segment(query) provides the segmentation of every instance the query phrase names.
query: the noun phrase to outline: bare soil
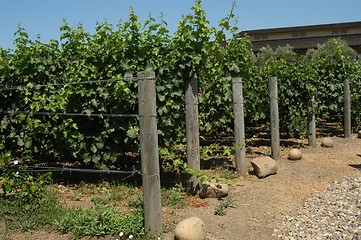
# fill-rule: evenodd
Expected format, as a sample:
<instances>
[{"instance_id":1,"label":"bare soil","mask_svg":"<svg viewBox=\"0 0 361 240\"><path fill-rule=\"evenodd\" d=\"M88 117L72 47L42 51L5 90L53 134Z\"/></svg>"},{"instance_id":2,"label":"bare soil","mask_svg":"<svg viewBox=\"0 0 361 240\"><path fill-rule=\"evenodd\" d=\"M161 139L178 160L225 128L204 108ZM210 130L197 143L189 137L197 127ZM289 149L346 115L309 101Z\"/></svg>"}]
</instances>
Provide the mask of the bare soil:
<instances>
[{"instance_id":1,"label":"bare soil","mask_svg":"<svg viewBox=\"0 0 361 240\"><path fill-rule=\"evenodd\" d=\"M361 174L361 139L356 138L356 134L350 139L346 139L337 137L333 137L334 147L330 148L325 148L321 147L321 138L317 143L315 148L310 147L302 148L303 158L298 161L292 161L288 160L288 154L289 148L284 148L279 163L279 170L277 174L259 180L255 175L251 175L245 176L242 180L232 183L230 197L234 201L235 206L226 210L226 215L222 216L218 216L214 214L215 208L219 204L219 200L215 199L205 199L209 203L204 207L191 207L172 212L173 222L193 216L199 217L204 221L207 228L207 238L217 240L225 239L230 240L246 239L249 240L272 239L273 230L276 226L278 218L282 215L296 210L301 207L309 194L313 192L325 190L326 186L332 183L343 176ZM171 233L167 239L172 239ZM174 229L173 225L170 229Z\"/></svg>"},{"instance_id":2,"label":"bare soil","mask_svg":"<svg viewBox=\"0 0 361 240\"><path fill-rule=\"evenodd\" d=\"M223 239L232 240L245 239L249 240L270 239L279 217L300 208L309 194L313 192L325 190L326 186L332 183L343 176L361 174L361 140L354 134L349 140L341 137L332 137L335 145L331 148L320 147L322 138L318 140L316 148L305 146L306 141L292 140L295 146L302 146L303 159L296 161L288 160L288 153L290 146L282 148L281 158L279 162L279 170L277 174L259 180L255 175L247 175L229 182L231 189L228 199L234 203L233 207L225 209L225 215L221 216L215 215L215 209L220 203L218 199L200 199L196 196L187 198L187 205L181 208L163 208L163 222L166 239L173 239L173 232L175 227L181 220L193 216L201 218L205 223L207 230L207 239L219 240ZM63 235L53 231L44 231L25 233L9 232L0 221L0 240L50 239L59 240L69 239L70 235ZM252 158L261 152L270 152L269 146L258 146L254 154L248 154L248 158ZM82 238L85 239L116 239L116 237L107 236L100 238ZM211 161L224 161L224 159L214 159Z\"/></svg>"}]
</instances>

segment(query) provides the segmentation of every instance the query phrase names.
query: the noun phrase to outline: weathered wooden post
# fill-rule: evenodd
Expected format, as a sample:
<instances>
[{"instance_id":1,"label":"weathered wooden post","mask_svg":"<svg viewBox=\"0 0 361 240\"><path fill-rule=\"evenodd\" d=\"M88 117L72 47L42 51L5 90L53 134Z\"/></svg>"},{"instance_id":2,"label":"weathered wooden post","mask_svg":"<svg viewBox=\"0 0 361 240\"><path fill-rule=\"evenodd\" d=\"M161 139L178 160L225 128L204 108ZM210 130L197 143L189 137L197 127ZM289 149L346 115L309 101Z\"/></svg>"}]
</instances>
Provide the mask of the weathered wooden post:
<instances>
[{"instance_id":1,"label":"weathered wooden post","mask_svg":"<svg viewBox=\"0 0 361 240\"><path fill-rule=\"evenodd\" d=\"M309 102L308 107L308 145L314 147L316 146L316 127L315 114L313 109L315 100L314 96L312 96Z\"/></svg>"},{"instance_id":2,"label":"weathered wooden post","mask_svg":"<svg viewBox=\"0 0 361 240\"><path fill-rule=\"evenodd\" d=\"M243 83L241 78L232 78L233 105L234 119L234 125L235 147L235 155L236 169L237 173L242 175L247 172L247 166L245 146L245 138L244 115L244 104L242 84Z\"/></svg>"},{"instance_id":3,"label":"weathered wooden post","mask_svg":"<svg viewBox=\"0 0 361 240\"><path fill-rule=\"evenodd\" d=\"M151 235L156 235L162 233L162 218L161 203L160 178L158 144L157 119L156 108L155 73L151 71L146 71L137 73L138 81L139 114L140 120L140 141L141 153L142 175L142 179L144 199L144 223L145 231Z\"/></svg>"},{"instance_id":4,"label":"weathered wooden post","mask_svg":"<svg viewBox=\"0 0 361 240\"><path fill-rule=\"evenodd\" d=\"M344 137L346 138L350 138L351 136L351 99L350 94L351 96L350 89L350 85L349 80L347 77L344 81Z\"/></svg>"},{"instance_id":5,"label":"weathered wooden post","mask_svg":"<svg viewBox=\"0 0 361 240\"><path fill-rule=\"evenodd\" d=\"M197 96L198 92L198 88L197 77L195 76L190 79L190 80L185 82L185 100L186 122L186 138L187 142L186 146L187 156L187 163L190 168L196 170L200 170L200 163L199 134L198 111L198 98ZM196 175L192 175L188 181L188 187L191 192L195 193L199 187L199 181Z\"/></svg>"},{"instance_id":6,"label":"weathered wooden post","mask_svg":"<svg viewBox=\"0 0 361 240\"><path fill-rule=\"evenodd\" d=\"M277 77L270 77L269 80L269 85L270 103L271 133L271 140L272 158L275 160L279 160L280 156L280 147L279 122L278 101L278 92L277 81Z\"/></svg>"}]
</instances>

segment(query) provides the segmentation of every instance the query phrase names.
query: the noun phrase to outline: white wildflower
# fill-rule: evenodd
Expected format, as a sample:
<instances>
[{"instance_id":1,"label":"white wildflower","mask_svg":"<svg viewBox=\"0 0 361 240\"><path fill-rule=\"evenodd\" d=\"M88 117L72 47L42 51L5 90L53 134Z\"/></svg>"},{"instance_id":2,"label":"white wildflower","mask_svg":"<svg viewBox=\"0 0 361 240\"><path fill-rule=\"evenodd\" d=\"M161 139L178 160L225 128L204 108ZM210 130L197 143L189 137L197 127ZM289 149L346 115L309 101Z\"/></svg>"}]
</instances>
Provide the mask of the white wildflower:
<instances>
[{"instance_id":1,"label":"white wildflower","mask_svg":"<svg viewBox=\"0 0 361 240\"><path fill-rule=\"evenodd\" d=\"M19 163L18 159L17 161L16 159L13 163L15 164L13 165L18 165Z\"/></svg>"},{"instance_id":2,"label":"white wildflower","mask_svg":"<svg viewBox=\"0 0 361 240\"><path fill-rule=\"evenodd\" d=\"M120 232L119 235L121 237L125 234L122 232Z\"/></svg>"},{"instance_id":3,"label":"white wildflower","mask_svg":"<svg viewBox=\"0 0 361 240\"><path fill-rule=\"evenodd\" d=\"M17 170L16 175L19 175L19 172Z\"/></svg>"},{"instance_id":4,"label":"white wildflower","mask_svg":"<svg viewBox=\"0 0 361 240\"><path fill-rule=\"evenodd\" d=\"M133 235L129 235L129 239L132 239L133 237Z\"/></svg>"}]
</instances>

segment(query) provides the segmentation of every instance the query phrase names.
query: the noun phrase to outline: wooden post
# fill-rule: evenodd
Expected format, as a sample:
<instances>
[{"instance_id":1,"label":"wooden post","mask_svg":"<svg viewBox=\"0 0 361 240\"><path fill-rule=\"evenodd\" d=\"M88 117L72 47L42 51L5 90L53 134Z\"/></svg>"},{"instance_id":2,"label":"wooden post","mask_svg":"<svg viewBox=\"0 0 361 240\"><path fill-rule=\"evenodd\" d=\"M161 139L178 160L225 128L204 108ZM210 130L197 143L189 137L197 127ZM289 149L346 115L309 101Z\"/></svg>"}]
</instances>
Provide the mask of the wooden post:
<instances>
[{"instance_id":1,"label":"wooden post","mask_svg":"<svg viewBox=\"0 0 361 240\"><path fill-rule=\"evenodd\" d=\"M314 96L313 95L309 102L308 107L308 145L314 147L316 146L316 129L315 114L313 109L315 100Z\"/></svg>"},{"instance_id":2,"label":"wooden post","mask_svg":"<svg viewBox=\"0 0 361 240\"><path fill-rule=\"evenodd\" d=\"M142 179L144 199L144 223L145 231L151 235L156 235L162 233L162 220L161 203L160 178L158 144L157 122L156 107L155 72L150 71L147 71L138 73L138 90L139 106L140 128L140 141L141 153L142 175Z\"/></svg>"},{"instance_id":3,"label":"wooden post","mask_svg":"<svg viewBox=\"0 0 361 240\"><path fill-rule=\"evenodd\" d=\"M351 136L351 108L350 85L349 80L347 77L344 81L344 137L346 138L350 138Z\"/></svg>"},{"instance_id":4,"label":"wooden post","mask_svg":"<svg viewBox=\"0 0 361 240\"><path fill-rule=\"evenodd\" d=\"M238 174L242 175L246 173L248 169L247 168L246 156L245 145L245 138L244 115L244 104L242 84L243 83L241 78L232 78L233 105L234 117L234 126L235 148L235 154L236 170Z\"/></svg>"},{"instance_id":5,"label":"wooden post","mask_svg":"<svg viewBox=\"0 0 361 240\"><path fill-rule=\"evenodd\" d=\"M270 103L271 133L271 140L272 158L275 160L279 160L280 156L280 146L279 127L279 123L278 102L278 92L277 81L277 77L270 77L269 80L269 85Z\"/></svg>"},{"instance_id":6,"label":"wooden post","mask_svg":"<svg viewBox=\"0 0 361 240\"><path fill-rule=\"evenodd\" d=\"M199 136L198 113L198 96L197 98L198 90L197 77L192 77L190 80L185 82L185 100L186 122L186 138L187 142L186 146L187 152L187 163L190 169L200 170ZM188 181L188 187L191 192L194 193L198 190L199 186L199 181L197 177L193 174Z\"/></svg>"}]
</instances>

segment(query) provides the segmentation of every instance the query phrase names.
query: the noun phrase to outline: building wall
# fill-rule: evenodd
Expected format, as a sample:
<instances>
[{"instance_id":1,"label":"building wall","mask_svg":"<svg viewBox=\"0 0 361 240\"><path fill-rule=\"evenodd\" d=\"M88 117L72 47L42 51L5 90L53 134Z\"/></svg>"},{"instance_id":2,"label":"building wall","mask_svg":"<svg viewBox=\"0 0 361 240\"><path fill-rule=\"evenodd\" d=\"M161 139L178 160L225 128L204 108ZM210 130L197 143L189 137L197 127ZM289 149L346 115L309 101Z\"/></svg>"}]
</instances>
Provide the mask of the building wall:
<instances>
[{"instance_id":1,"label":"building wall","mask_svg":"<svg viewBox=\"0 0 361 240\"><path fill-rule=\"evenodd\" d=\"M327 36L335 36L335 37L339 36L357 34L361 34L361 25L360 27L342 28L329 29L317 30L313 30L303 31L305 30L294 31L275 33L254 34L250 36L250 41L269 40L287 39L296 38L318 37Z\"/></svg>"},{"instance_id":2,"label":"building wall","mask_svg":"<svg viewBox=\"0 0 361 240\"><path fill-rule=\"evenodd\" d=\"M279 46L292 45L297 53L302 54L306 52L310 48L316 48L318 44L322 44L331 38L337 38L339 37L345 40L355 51L360 52L361 50L361 21L359 22L342 23L305 26L282 28L266 29L245 31L240 33L241 37L247 34L252 42L254 51L258 52L260 48L264 47L268 45L275 50Z\"/></svg>"}]
</instances>

